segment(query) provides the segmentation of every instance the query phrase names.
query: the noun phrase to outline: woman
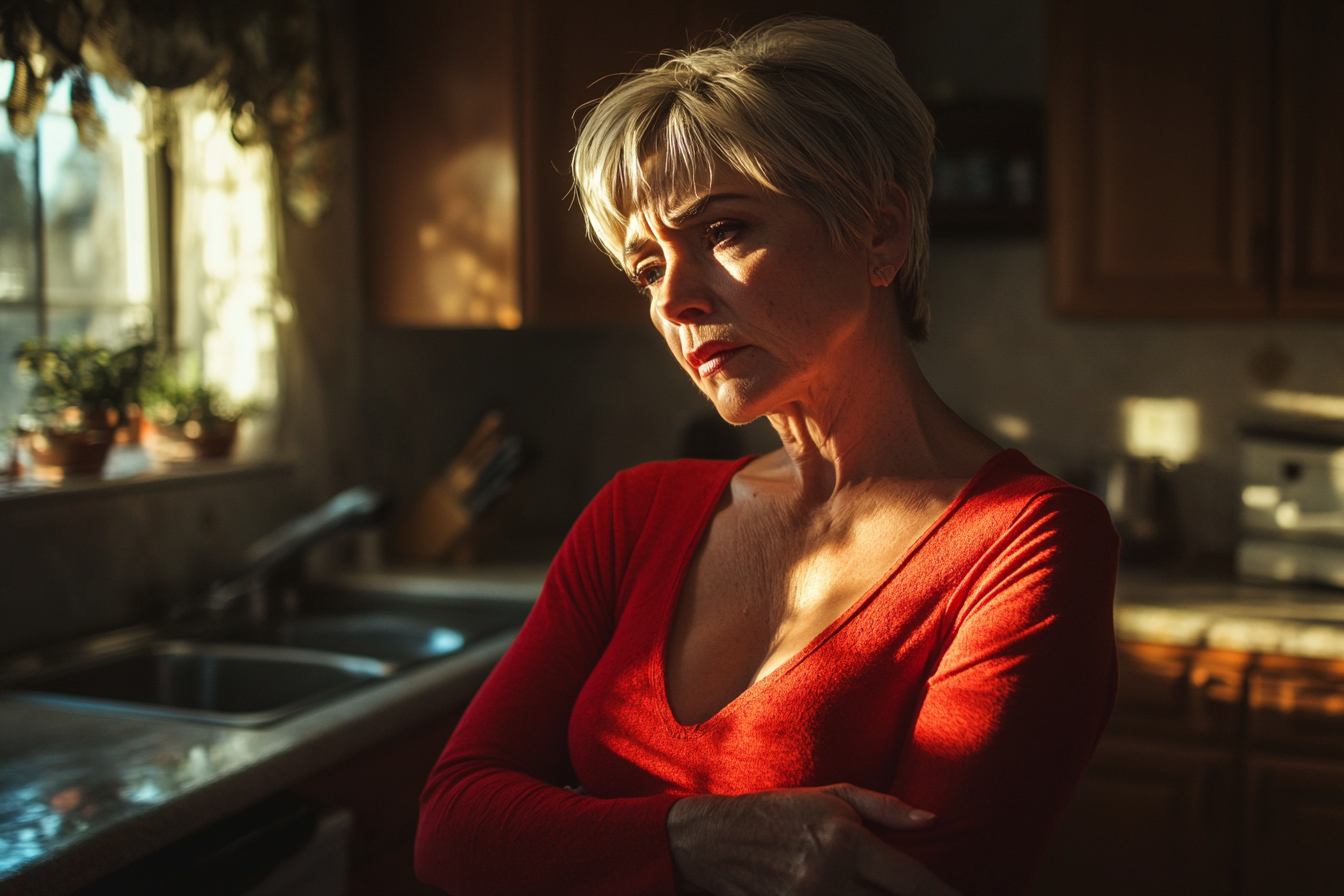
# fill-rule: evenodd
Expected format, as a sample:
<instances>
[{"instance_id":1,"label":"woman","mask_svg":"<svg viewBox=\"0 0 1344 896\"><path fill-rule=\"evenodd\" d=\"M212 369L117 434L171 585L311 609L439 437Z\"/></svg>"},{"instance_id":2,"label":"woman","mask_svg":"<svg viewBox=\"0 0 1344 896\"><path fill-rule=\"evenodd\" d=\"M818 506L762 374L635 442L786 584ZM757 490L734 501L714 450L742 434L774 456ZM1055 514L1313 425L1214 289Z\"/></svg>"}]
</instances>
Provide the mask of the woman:
<instances>
[{"instance_id":1,"label":"woman","mask_svg":"<svg viewBox=\"0 0 1344 896\"><path fill-rule=\"evenodd\" d=\"M917 368L911 345L926 336L925 270L933 124L880 39L845 21L782 18L627 78L588 115L573 156L577 189L592 235L640 287L672 354L727 421L740 424L767 415L784 443L779 452L734 462L687 461L646 465L620 474L585 510L554 561L535 611L453 735L425 790L417 855L420 876L455 893L937 893L1022 891L1109 715L1116 673L1110 611L1118 541L1102 505L979 435L940 401Z\"/></svg>"}]
</instances>

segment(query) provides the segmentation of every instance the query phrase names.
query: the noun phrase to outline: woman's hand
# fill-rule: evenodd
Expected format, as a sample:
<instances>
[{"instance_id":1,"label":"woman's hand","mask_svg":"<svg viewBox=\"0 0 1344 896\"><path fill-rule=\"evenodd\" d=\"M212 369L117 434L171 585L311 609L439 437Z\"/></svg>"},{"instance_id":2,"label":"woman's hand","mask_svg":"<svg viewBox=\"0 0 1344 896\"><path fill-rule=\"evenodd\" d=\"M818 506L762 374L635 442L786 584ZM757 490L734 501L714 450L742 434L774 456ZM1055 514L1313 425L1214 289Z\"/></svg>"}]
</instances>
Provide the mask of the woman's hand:
<instances>
[{"instance_id":1,"label":"woman's hand","mask_svg":"<svg viewBox=\"0 0 1344 896\"><path fill-rule=\"evenodd\" d=\"M695 796L674 803L667 820L672 857L684 891L710 893L720 896L789 896L861 894L898 894L902 896L954 896L955 892L915 860L886 844L863 826L866 822L902 831L927 827L934 816L908 806L891 796L845 784L824 787L777 790L737 796Z\"/></svg>"}]
</instances>

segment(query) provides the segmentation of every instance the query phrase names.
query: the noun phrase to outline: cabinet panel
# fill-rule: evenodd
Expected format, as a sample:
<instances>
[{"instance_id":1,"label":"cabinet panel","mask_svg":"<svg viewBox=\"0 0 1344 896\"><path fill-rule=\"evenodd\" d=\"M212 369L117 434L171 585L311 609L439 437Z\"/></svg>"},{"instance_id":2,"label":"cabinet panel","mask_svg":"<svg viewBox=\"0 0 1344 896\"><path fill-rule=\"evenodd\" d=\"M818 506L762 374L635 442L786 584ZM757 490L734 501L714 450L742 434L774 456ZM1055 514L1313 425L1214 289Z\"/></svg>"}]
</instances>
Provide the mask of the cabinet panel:
<instances>
[{"instance_id":1,"label":"cabinet panel","mask_svg":"<svg viewBox=\"0 0 1344 896\"><path fill-rule=\"evenodd\" d=\"M628 5L606 0L578 0L563 4L527 0L523 4L523 152L525 273L524 292L528 319L546 322L647 321L647 305L627 278L586 235L584 221L571 192L570 153L586 109L632 70L653 65L660 50L685 47L688 27L687 13L680 4L647 4L633 17Z\"/></svg>"},{"instance_id":2,"label":"cabinet panel","mask_svg":"<svg viewBox=\"0 0 1344 896\"><path fill-rule=\"evenodd\" d=\"M1285 0L1282 7L1281 144L1281 231L1280 304L1285 313L1344 312L1344 5L1336 0Z\"/></svg>"},{"instance_id":3,"label":"cabinet panel","mask_svg":"<svg viewBox=\"0 0 1344 896\"><path fill-rule=\"evenodd\" d=\"M1344 842L1344 769L1337 763L1319 763L1252 756L1248 763L1248 802L1244 892L1250 896L1292 893L1301 896L1341 892L1340 844Z\"/></svg>"},{"instance_id":4,"label":"cabinet panel","mask_svg":"<svg viewBox=\"0 0 1344 896\"><path fill-rule=\"evenodd\" d=\"M359 118L365 255L371 318L380 323L417 326L517 326L522 322L518 278L518 180L515 142L514 3L486 5L387 0L357 6L359 53Z\"/></svg>"},{"instance_id":5,"label":"cabinet panel","mask_svg":"<svg viewBox=\"0 0 1344 896\"><path fill-rule=\"evenodd\" d=\"M1265 656L1260 659L1256 670L1251 674L1248 691L1249 716L1248 739L1253 748L1270 749L1300 755L1315 755L1337 759L1344 758L1344 662L1273 656Z\"/></svg>"},{"instance_id":6,"label":"cabinet panel","mask_svg":"<svg viewBox=\"0 0 1344 896\"><path fill-rule=\"evenodd\" d=\"M1119 672L1117 702L1108 730L1112 734L1156 737L1217 745L1233 745L1241 726L1243 694L1249 656L1239 652L1204 650L1177 646L1123 642L1118 645Z\"/></svg>"},{"instance_id":7,"label":"cabinet panel","mask_svg":"<svg viewBox=\"0 0 1344 896\"><path fill-rule=\"evenodd\" d=\"M1033 890L1038 894L1175 894L1226 893L1232 888L1236 807L1235 768L1231 751L1150 743L1107 735L1102 741L1057 830Z\"/></svg>"},{"instance_id":8,"label":"cabinet panel","mask_svg":"<svg viewBox=\"0 0 1344 896\"><path fill-rule=\"evenodd\" d=\"M1050 6L1050 114L1048 120L1053 285L1057 309L1077 314L1175 316L1264 313L1268 306L1269 154L1267 0L1058 0Z\"/></svg>"}]
</instances>

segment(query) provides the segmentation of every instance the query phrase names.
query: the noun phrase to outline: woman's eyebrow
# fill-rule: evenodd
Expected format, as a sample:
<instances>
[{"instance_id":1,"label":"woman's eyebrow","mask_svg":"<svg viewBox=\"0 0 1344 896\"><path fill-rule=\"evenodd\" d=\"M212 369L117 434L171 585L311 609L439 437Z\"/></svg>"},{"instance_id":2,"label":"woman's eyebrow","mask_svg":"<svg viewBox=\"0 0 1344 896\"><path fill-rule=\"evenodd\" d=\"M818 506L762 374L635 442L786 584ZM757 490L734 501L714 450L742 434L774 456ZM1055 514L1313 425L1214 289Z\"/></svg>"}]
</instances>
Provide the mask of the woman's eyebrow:
<instances>
[{"instance_id":1,"label":"woman's eyebrow","mask_svg":"<svg viewBox=\"0 0 1344 896\"><path fill-rule=\"evenodd\" d=\"M748 199L747 194L737 193L715 193L694 200L689 204L668 214L667 221L674 226L679 225L701 214L711 205L717 202L736 199Z\"/></svg>"},{"instance_id":2,"label":"woman's eyebrow","mask_svg":"<svg viewBox=\"0 0 1344 896\"><path fill-rule=\"evenodd\" d=\"M747 194L739 193L715 193L693 200L688 204L667 214L665 220L673 226L680 226L705 212L709 206L721 201L752 198ZM646 237L639 236L628 241L624 248L624 257L627 261L636 254L650 241Z\"/></svg>"}]
</instances>

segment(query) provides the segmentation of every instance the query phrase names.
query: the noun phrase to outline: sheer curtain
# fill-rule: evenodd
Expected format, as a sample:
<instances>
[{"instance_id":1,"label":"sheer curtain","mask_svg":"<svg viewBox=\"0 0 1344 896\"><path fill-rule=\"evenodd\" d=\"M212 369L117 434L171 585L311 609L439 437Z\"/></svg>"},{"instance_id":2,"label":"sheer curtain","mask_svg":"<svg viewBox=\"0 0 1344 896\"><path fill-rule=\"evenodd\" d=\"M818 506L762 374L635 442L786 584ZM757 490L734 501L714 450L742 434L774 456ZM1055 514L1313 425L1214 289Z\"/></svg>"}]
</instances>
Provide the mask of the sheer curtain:
<instances>
[{"instance_id":1,"label":"sheer curtain","mask_svg":"<svg viewBox=\"0 0 1344 896\"><path fill-rule=\"evenodd\" d=\"M272 153L263 141L243 148L232 138L229 116L208 88L200 85L173 93L177 122L176 145L170 154L176 189L175 216L176 320L173 328L185 375L219 388L230 403L251 408L239 453L262 453L269 448L272 412L279 395L276 324L287 320L291 306L280 291L278 278L279 234Z\"/></svg>"}]
</instances>

